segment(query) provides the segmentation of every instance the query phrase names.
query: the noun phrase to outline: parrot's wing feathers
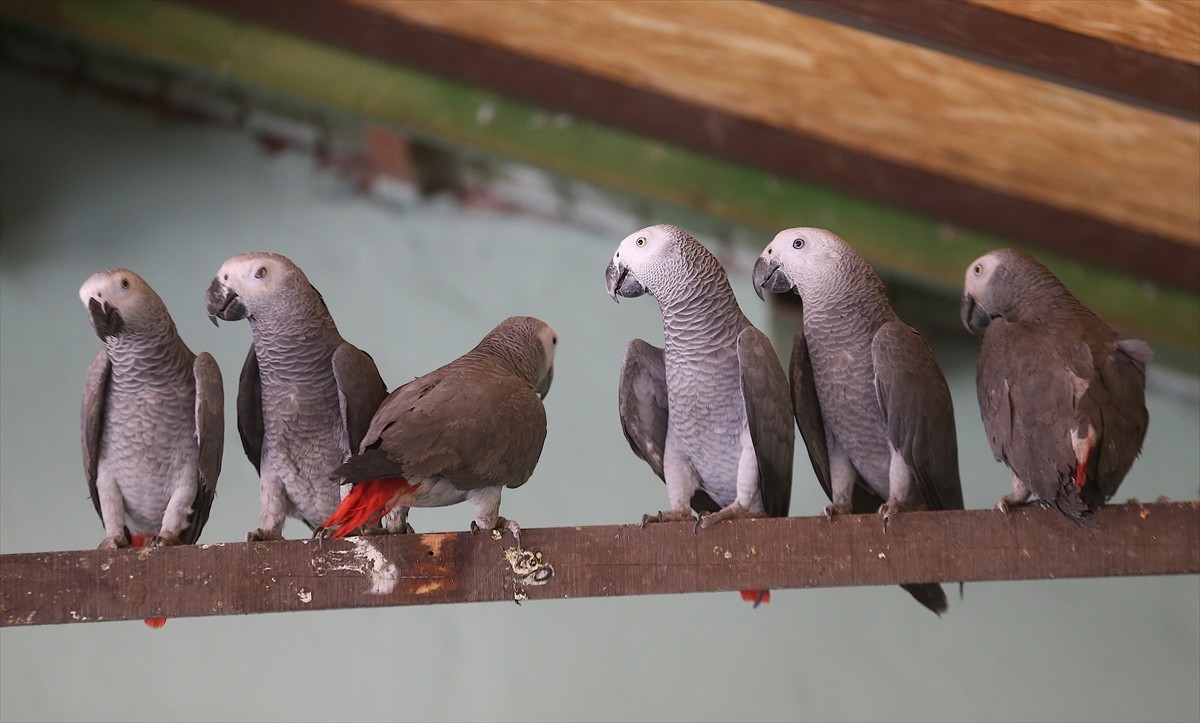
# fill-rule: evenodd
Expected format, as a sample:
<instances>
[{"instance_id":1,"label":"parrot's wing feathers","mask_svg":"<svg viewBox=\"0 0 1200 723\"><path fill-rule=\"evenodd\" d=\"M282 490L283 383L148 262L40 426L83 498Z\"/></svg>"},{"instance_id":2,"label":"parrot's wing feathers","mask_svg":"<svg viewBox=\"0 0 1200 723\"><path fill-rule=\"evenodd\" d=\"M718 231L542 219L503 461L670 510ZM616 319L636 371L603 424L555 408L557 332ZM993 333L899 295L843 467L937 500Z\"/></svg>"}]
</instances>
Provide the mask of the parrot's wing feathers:
<instances>
[{"instance_id":1,"label":"parrot's wing feathers","mask_svg":"<svg viewBox=\"0 0 1200 723\"><path fill-rule=\"evenodd\" d=\"M806 338L802 327L794 336L789 369L794 416L804 442L817 479L827 496L832 500L832 482L824 421L814 381L813 371Z\"/></svg>"},{"instance_id":2,"label":"parrot's wing feathers","mask_svg":"<svg viewBox=\"0 0 1200 723\"><path fill-rule=\"evenodd\" d=\"M254 347L252 345L244 362L239 382L237 405L237 426L245 453L255 468L256 472L261 475L261 461L264 433L264 422L262 404L262 389L258 362Z\"/></svg>"},{"instance_id":3,"label":"parrot's wing feathers","mask_svg":"<svg viewBox=\"0 0 1200 723\"><path fill-rule=\"evenodd\" d=\"M1062 482L1074 465L1074 456L1068 436L1062 432L1072 423L1061 416L1074 406L1073 386L1060 355L1067 350L1056 333L1049 338L1040 333L1031 333L1026 325L997 318L990 323L982 341L977 370L977 392L983 425L996 458L1006 463L1040 499L1078 515L1083 504ZM1069 497L1059 498L1065 491Z\"/></svg>"},{"instance_id":4,"label":"parrot's wing feathers","mask_svg":"<svg viewBox=\"0 0 1200 723\"><path fill-rule=\"evenodd\" d=\"M199 454L199 485L187 526L181 536L186 543L196 542L208 518L221 468L224 439L224 407L223 384L219 368L214 358L207 351L196 356L193 366L196 390L195 409L195 423Z\"/></svg>"},{"instance_id":5,"label":"parrot's wing feathers","mask_svg":"<svg viewBox=\"0 0 1200 723\"><path fill-rule=\"evenodd\" d=\"M348 436L348 448L352 454L360 451L360 445L380 404L388 395L386 387L371 356L347 342L342 342L336 349L332 358L333 373L337 384L342 420Z\"/></svg>"},{"instance_id":6,"label":"parrot's wing feathers","mask_svg":"<svg viewBox=\"0 0 1200 723\"><path fill-rule=\"evenodd\" d=\"M81 425L83 461L91 498L98 514L101 513L97 481L100 445L103 433L111 365L106 347L98 350L88 368L82 403Z\"/></svg>"},{"instance_id":7,"label":"parrot's wing feathers","mask_svg":"<svg viewBox=\"0 0 1200 723\"><path fill-rule=\"evenodd\" d=\"M396 458L408 478L443 476L463 490L499 485L518 487L527 480L535 468L545 440L547 426L545 409L533 388L525 381L502 371L485 374L459 374L457 369L449 366L403 386L386 399L377 413L368 438L379 436L381 448ZM401 455L393 455L391 450L405 450Z\"/></svg>"},{"instance_id":8,"label":"parrot's wing feathers","mask_svg":"<svg viewBox=\"0 0 1200 723\"><path fill-rule=\"evenodd\" d=\"M963 500L958 464L956 436L950 392L940 368L928 345L918 332L900 321L892 321L879 328L871 342L876 391L890 445L903 456L930 510L963 509Z\"/></svg>"},{"instance_id":9,"label":"parrot's wing feathers","mask_svg":"<svg viewBox=\"0 0 1200 723\"><path fill-rule=\"evenodd\" d=\"M626 347L618 384L618 408L623 432L633 452L648 463L657 476L664 478L663 458L668 426L668 398L663 350L640 339L633 339Z\"/></svg>"},{"instance_id":10,"label":"parrot's wing feathers","mask_svg":"<svg viewBox=\"0 0 1200 723\"><path fill-rule=\"evenodd\" d=\"M1087 477L1100 480L1099 488L1095 491L1101 499L1090 501L1091 506L1103 504L1114 494L1140 452L1148 426L1148 413L1145 403L1145 365L1152 357L1152 352L1145 342L1133 339L1121 339L1098 369L1098 383L1089 384L1088 393L1096 403L1095 409L1101 418L1094 427L1102 433L1097 454L1096 475ZM1085 487L1085 494L1092 491Z\"/></svg>"},{"instance_id":11,"label":"parrot's wing feathers","mask_svg":"<svg viewBox=\"0 0 1200 723\"><path fill-rule=\"evenodd\" d=\"M816 389L806 338L802 327L794 336L790 365L790 382L795 419L805 444L817 479L828 498L832 501L832 482L824 419ZM885 502L871 490L856 469L850 509L856 514L875 512Z\"/></svg>"},{"instance_id":12,"label":"parrot's wing feathers","mask_svg":"<svg viewBox=\"0 0 1200 723\"><path fill-rule=\"evenodd\" d=\"M742 392L750 435L758 461L760 486L764 506L768 516L787 516L790 499L794 445L793 410L787 382L770 341L761 331L752 326L748 326L738 334L737 346Z\"/></svg>"}]
</instances>

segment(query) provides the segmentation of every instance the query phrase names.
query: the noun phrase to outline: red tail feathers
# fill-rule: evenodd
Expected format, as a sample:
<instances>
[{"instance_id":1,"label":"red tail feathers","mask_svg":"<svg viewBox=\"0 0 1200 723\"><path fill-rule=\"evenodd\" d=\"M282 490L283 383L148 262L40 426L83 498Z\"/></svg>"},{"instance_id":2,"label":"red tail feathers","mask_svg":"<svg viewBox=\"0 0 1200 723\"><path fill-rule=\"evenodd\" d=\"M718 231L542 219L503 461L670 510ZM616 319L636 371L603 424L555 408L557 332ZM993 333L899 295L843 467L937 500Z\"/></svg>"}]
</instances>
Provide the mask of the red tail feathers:
<instances>
[{"instance_id":1,"label":"red tail feathers","mask_svg":"<svg viewBox=\"0 0 1200 723\"><path fill-rule=\"evenodd\" d=\"M761 604L770 604L770 590L740 590L741 597L745 601L752 602L756 608Z\"/></svg>"},{"instance_id":2,"label":"red tail feathers","mask_svg":"<svg viewBox=\"0 0 1200 723\"><path fill-rule=\"evenodd\" d=\"M340 538L352 534L363 525L376 523L396 505L394 498L398 495L417 489L417 485L410 484L404 477L391 477L358 483L354 485L351 491L323 526L331 531L331 537Z\"/></svg>"},{"instance_id":3,"label":"red tail feathers","mask_svg":"<svg viewBox=\"0 0 1200 723\"><path fill-rule=\"evenodd\" d=\"M162 628L167 622L167 618L145 618L144 622L146 626L156 629ZM146 536L139 534L131 535L130 543L132 547L137 548L144 547L148 541Z\"/></svg>"}]
</instances>

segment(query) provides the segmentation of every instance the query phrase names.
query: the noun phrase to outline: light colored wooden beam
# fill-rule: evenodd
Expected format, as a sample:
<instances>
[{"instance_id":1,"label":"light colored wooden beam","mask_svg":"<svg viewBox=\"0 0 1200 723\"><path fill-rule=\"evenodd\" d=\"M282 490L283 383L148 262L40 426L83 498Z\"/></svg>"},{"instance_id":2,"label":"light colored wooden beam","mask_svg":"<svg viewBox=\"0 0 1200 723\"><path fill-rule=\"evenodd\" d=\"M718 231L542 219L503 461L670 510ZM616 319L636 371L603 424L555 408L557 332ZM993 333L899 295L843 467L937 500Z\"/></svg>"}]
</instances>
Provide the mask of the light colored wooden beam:
<instances>
[{"instance_id":1,"label":"light colored wooden beam","mask_svg":"<svg viewBox=\"0 0 1200 723\"><path fill-rule=\"evenodd\" d=\"M1200 0L963 0L972 4L988 7L1002 12L1058 27L1067 30L1195 64L1200 66Z\"/></svg>"},{"instance_id":2,"label":"light colored wooden beam","mask_svg":"<svg viewBox=\"0 0 1200 723\"><path fill-rule=\"evenodd\" d=\"M767 236L802 219L837 229L881 269L957 290L968 261L1011 240L951 227L931 219L630 134L578 118L559 124L542 108L382 62L182 4L141 2L60 2L0 2L0 18L10 25L10 50L16 49L17 26L32 42L77 49L74 62L85 61L73 78L86 80L88 69L103 70L109 53L116 53L120 66L143 63L156 80L144 87L157 88L174 73L231 94L230 99L269 99L269 104L296 104L290 112L336 125L347 118L368 118L464 147L478 149L631 194L710 214L721 221L756 228ZM1181 365L1194 370L1200 343L1200 296L1168 286L1154 289L1132 275L1097 266L1042 252L1040 256L1084 302L1117 327L1151 341L1162 356L1170 344L1182 350ZM480 123L483 108L489 121ZM129 76L128 67L115 77Z\"/></svg>"},{"instance_id":3,"label":"light colored wooden beam","mask_svg":"<svg viewBox=\"0 0 1200 723\"><path fill-rule=\"evenodd\" d=\"M682 0L631 2L600 0L476 0L436 1L344 0L376 12L577 69L691 103L709 106L924 170L1200 246L1200 125L1194 123L760 3Z\"/></svg>"}]
</instances>

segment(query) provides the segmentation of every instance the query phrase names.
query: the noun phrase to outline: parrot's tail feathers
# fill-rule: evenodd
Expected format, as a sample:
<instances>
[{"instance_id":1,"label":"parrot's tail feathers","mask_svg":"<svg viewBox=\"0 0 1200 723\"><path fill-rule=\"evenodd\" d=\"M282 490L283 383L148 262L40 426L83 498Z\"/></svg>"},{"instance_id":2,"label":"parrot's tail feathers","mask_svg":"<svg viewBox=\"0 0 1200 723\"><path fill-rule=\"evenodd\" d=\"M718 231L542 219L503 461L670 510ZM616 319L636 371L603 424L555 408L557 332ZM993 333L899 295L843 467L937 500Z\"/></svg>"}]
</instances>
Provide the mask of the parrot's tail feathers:
<instances>
[{"instance_id":1,"label":"parrot's tail feathers","mask_svg":"<svg viewBox=\"0 0 1200 723\"><path fill-rule=\"evenodd\" d=\"M145 625L151 628L158 629L164 627L167 621L167 618L147 618L143 620Z\"/></svg>"},{"instance_id":2,"label":"parrot's tail feathers","mask_svg":"<svg viewBox=\"0 0 1200 723\"><path fill-rule=\"evenodd\" d=\"M756 609L760 604L769 604L771 598L769 590L740 590L742 600L753 603L753 605Z\"/></svg>"},{"instance_id":3,"label":"parrot's tail feathers","mask_svg":"<svg viewBox=\"0 0 1200 723\"><path fill-rule=\"evenodd\" d=\"M363 525L376 523L396 506L398 496L415 489L417 485L410 484L404 477L391 477L362 482L354 485L350 492L331 516L322 526L331 531L331 536L336 538L345 537L353 533Z\"/></svg>"},{"instance_id":4,"label":"parrot's tail feathers","mask_svg":"<svg viewBox=\"0 0 1200 723\"><path fill-rule=\"evenodd\" d=\"M940 617L949 607L947 598L940 584L933 583L915 584L901 585L901 587L920 603Z\"/></svg>"}]
</instances>

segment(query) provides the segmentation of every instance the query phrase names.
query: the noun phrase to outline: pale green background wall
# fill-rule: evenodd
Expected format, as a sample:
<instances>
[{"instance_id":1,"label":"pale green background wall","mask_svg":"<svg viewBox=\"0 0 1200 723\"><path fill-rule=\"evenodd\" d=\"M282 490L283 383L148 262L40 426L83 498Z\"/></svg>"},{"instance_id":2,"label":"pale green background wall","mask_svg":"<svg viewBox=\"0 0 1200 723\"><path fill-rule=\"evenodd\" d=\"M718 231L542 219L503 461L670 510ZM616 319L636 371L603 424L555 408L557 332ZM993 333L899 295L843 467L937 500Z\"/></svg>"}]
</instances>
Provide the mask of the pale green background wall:
<instances>
[{"instance_id":1,"label":"pale green background wall","mask_svg":"<svg viewBox=\"0 0 1200 723\"><path fill-rule=\"evenodd\" d=\"M136 622L11 629L0 631L0 718L7 720L452 720L477 718L515 720L1197 720L1200 716L1200 581L1193 577L973 584L940 620L895 587L775 592L773 604L753 611L734 593L362 610L175 620L157 632ZM609 213L604 234L527 217L486 214L443 201L402 210L358 197L303 155L265 156L246 134L210 126L179 124L4 68L0 83L0 552L93 548L103 535L82 479L77 415L84 372L98 345L77 297L78 286L94 270L119 265L135 269L162 295L189 345L214 353L226 377L228 422L224 472L204 542L240 540L257 522L257 481L237 442L233 395L250 334L244 322L213 328L203 314L203 292L224 258L248 250L277 250L298 262L323 293L345 337L372 352L390 386L438 366L469 348L494 323L510 313L540 316L557 328L561 341L554 388L547 401L551 428L541 463L528 485L505 495L503 511L528 527L632 522L666 504L663 486L629 450L620 432L613 395L624 342L635 336L661 341L658 313L650 298L614 305L603 291L603 270L621 235L644 224ZM1155 371L1146 450L1118 496L1196 498L1200 429L1197 381ZM965 333L937 344L954 392L967 506L990 507L1006 490L1007 474L985 448L973 392L974 344ZM734 289L752 320L766 326L769 312L748 286L751 255L727 252ZM813 515L826 503L798 446L792 514ZM471 512L463 507L413 513L417 531L465 529ZM285 533L298 538L305 528L292 521Z\"/></svg>"}]
</instances>

